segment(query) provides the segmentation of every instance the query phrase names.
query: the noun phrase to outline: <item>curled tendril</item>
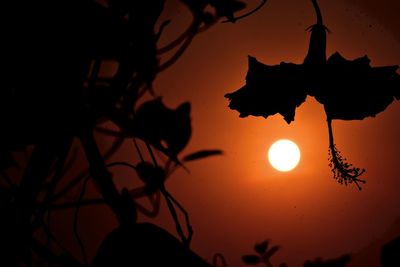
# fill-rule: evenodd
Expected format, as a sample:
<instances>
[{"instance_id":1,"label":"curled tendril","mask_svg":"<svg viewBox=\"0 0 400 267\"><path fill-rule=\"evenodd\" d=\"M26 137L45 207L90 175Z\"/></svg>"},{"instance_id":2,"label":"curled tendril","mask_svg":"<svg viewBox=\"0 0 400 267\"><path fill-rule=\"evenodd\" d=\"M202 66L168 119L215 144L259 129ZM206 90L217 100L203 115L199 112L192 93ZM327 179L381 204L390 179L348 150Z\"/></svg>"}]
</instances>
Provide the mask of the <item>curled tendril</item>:
<instances>
[{"instance_id":1,"label":"curled tendril","mask_svg":"<svg viewBox=\"0 0 400 267\"><path fill-rule=\"evenodd\" d=\"M363 184L367 182L358 177L365 173L365 169L361 169L357 167L353 166L353 164L348 163L346 158L342 156L335 143L334 144L333 133L330 119L328 119L329 139L329 166L331 169L334 176L332 177L336 180L341 184L345 184L346 186L354 182L354 183L360 191L361 189L360 183Z\"/></svg>"}]
</instances>

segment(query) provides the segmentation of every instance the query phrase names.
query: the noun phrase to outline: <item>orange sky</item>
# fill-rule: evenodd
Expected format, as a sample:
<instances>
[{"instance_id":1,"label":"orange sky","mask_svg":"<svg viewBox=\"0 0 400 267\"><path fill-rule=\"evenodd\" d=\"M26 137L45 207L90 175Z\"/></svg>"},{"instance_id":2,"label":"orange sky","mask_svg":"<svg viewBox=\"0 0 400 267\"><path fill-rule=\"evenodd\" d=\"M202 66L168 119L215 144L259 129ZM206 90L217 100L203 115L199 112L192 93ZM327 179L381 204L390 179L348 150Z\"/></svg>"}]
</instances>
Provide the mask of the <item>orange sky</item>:
<instances>
[{"instance_id":1,"label":"orange sky","mask_svg":"<svg viewBox=\"0 0 400 267\"><path fill-rule=\"evenodd\" d=\"M357 252L382 235L400 214L397 189L400 185L397 153L400 148L398 117L400 113L400 103L395 103L375 118L354 122L334 121L335 140L343 154L354 164L367 169L366 177L368 181L361 193L353 186L347 187L341 186L332 178L328 165L328 139L323 107L310 97L297 111L295 121L288 126L279 114L267 119L255 118L239 119L237 112L227 109L228 102L222 95L237 89L243 85L247 67L247 55L251 55L266 64L277 64L283 61L301 63L306 53L309 35L304 30L315 21L310 1L279 0L269 2L262 11L236 24L221 24L197 37L189 50L176 65L159 76L154 86L170 106L175 106L186 100L191 100L194 134L187 152L203 148L219 148L225 150L225 156L190 164L191 173L179 172L168 183L168 187L190 212L195 232L193 243L195 250L209 260L215 252L223 252L231 266L244 266L240 261L240 255L251 251L254 242L269 238L274 243L282 245L282 249L274 259L275 264L285 261L291 266L301 266L304 260L320 256L326 258ZM390 21L371 12L367 2L362 7L342 1L319 1L326 24L332 32L328 37L328 54L338 51L348 59L367 54L372 60L372 65L392 65L400 63L400 54L396 33L391 32ZM298 143L302 152L302 159L297 169L289 173L279 173L266 164L266 150L278 138L289 138ZM387 2L384 10L400 10ZM170 224L165 222L166 227L173 230Z\"/></svg>"},{"instance_id":2,"label":"orange sky","mask_svg":"<svg viewBox=\"0 0 400 267\"><path fill-rule=\"evenodd\" d=\"M287 0L270 0L261 11L235 24L221 24L198 36L183 57L172 67L159 75L153 88L162 96L168 106L175 107L186 100L192 102L193 137L183 154L206 148L217 148L225 151L225 155L189 164L190 174L180 169L167 183L167 187L189 212L194 230L193 249L206 259L211 260L214 253L223 252L230 267L243 266L241 255L251 252L255 242L270 239L272 243L282 245L282 250L272 259L275 265L286 261L290 267L299 266L307 259L336 257L346 253L357 253L380 237L400 215L400 205L398 201L398 190L400 183L397 153L400 149L400 127L398 120L400 113L400 103L393 104L376 118L350 122L334 121L333 128L337 145L350 162L367 170L365 177L368 181L360 193L355 186L343 187L332 178L328 163L328 134L323 107L310 97L296 112L295 121L288 125L279 114L267 119L250 117L245 119L240 119L237 112L229 109L224 94L235 90L243 85L247 69L247 55L252 55L265 64L277 64L282 61L301 63L307 52L309 34L304 29L316 22L311 1ZM320 0L320 4L326 26L333 32L328 35L328 55L338 50L346 59L367 55L372 59L372 65L391 65L400 64L399 33L393 31L395 18L393 10L400 11L399 4L393 5L397 0L374 1L383 5L378 8L373 6L373 1L339 0L334 1ZM297 142L302 152L302 158L298 167L292 172L280 173L270 167L266 160L267 149L274 141L281 138L287 138ZM83 239L99 241L110 229L112 215L105 215L103 207L98 210L102 217L101 223L96 218L96 232L92 226L95 212L88 214L81 212L82 229ZM185 27L188 12L182 7L178 12L173 7L164 17L173 19L171 24L165 31L164 42ZM161 216L155 221L174 233L174 226L166 208L163 203ZM123 158L131 157L132 150L126 149ZM121 180L120 185L130 185ZM384 16L385 10L392 15Z\"/></svg>"}]
</instances>

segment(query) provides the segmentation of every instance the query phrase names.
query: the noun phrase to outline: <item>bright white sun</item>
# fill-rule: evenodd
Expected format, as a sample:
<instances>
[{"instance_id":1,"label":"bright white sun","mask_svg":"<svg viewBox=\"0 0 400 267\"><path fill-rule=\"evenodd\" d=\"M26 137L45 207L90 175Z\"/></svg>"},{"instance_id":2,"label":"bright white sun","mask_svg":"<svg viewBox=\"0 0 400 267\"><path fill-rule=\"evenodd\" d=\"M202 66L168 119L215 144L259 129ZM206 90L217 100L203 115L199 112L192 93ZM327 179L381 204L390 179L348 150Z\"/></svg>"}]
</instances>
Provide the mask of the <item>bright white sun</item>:
<instances>
[{"instance_id":1,"label":"bright white sun","mask_svg":"<svg viewBox=\"0 0 400 267\"><path fill-rule=\"evenodd\" d=\"M293 141L285 139L281 139L272 144L273 145L269 148L268 155L268 159L271 165L277 170L283 172L287 172L293 170L298 164L300 160L300 151L297 145Z\"/></svg>"}]
</instances>

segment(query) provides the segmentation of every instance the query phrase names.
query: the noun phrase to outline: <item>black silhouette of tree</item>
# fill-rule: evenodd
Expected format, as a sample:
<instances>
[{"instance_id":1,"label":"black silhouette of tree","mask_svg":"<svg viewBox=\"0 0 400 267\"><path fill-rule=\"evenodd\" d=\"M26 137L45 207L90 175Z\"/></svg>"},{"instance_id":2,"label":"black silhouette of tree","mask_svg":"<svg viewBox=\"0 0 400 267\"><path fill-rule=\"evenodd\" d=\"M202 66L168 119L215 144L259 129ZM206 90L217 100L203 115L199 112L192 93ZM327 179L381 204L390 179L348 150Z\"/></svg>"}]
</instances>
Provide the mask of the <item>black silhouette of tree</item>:
<instances>
[{"instance_id":1,"label":"black silhouette of tree","mask_svg":"<svg viewBox=\"0 0 400 267\"><path fill-rule=\"evenodd\" d=\"M257 11L267 1L263 1L253 10L244 14L245 2L237 0L180 0L192 15L192 21L186 30L167 45L160 47L158 41L169 21L160 21L166 0L111 0L27 1L23 0L2 2L2 28L0 118L2 125L0 144L0 168L2 183L0 189L1 235L0 242L0 266L89 266L84 245L79 237L78 228L79 208L84 205L107 204L115 215L120 226L106 237L93 262L93 266L119 266L143 264L147 266L207 266L209 265L189 249L192 231L187 211L166 189L164 182L176 169L188 162L210 156L222 154L221 150L201 150L185 156L179 155L191 138L190 103L183 103L175 109L165 106L161 97L157 97L152 85L158 74L174 64L188 47L195 36L220 22L234 22ZM49 219L51 210L75 208L74 231L82 252L82 259L75 258L52 233ZM137 223L137 211L153 217L158 215L161 194L165 199L169 210L175 222L180 241L155 225ZM131 190L116 188L109 168L131 167L145 186ZM88 161L88 169L69 181L62 181L73 165L76 152L71 147L77 139ZM131 140L140 158L140 162L110 162L106 161L121 147L124 140ZM95 133L110 137L114 145L103 155L94 137ZM83 199L89 179L94 181L103 198L97 199ZM32 149L25 167L14 158L14 151L26 151ZM81 185L79 199L74 202L62 202L66 194ZM140 197L148 197L154 207L148 211L134 200ZM152 162L146 161L138 142L143 143ZM168 159L162 164L158 162L155 153L162 153ZM113 66L116 72L104 76L102 70ZM113 123L116 131L102 126L105 122ZM179 220L179 211L185 216L185 228ZM168 52L173 55L162 63L160 58ZM44 240L35 236L38 231L46 232ZM152 94L153 100L144 101L144 94Z\"/></svg>"},{"instance_id":2,"label":"black silhouette of tree","mask_svg":"<svg viewBox=\"0 0 400 267\"><path fill-rule=\"evenodd\" d=\"M302 104L308 95L314 97L319 103L323 104L327 118L329 138L329 158L334 178L340 183L345 185L353 183L361 190L361 184L366 182L359 178L365 171L348 163L346 158L341 155L334 141L332 126L332 120L361 120L367 117L374 117L394 101L400 99L400 77L397 73L398 66L371 67L367 56L362 57L352 60L345 59L337 52L326 59L326 33L328 29L323 23L321 12L316 0L312 0L317 18L317 23L309 27L311 34L308 52L302 64L287 63L283 62L278 65L271 66L263 64L253 57L249 57L249 67L246 79L246 84L237 91L224 95L230 100L229 107L240 112L240 117L246 117L250 115L266 117L279 113L288 124L294 120L296 108Z\"/></svg>"}]
</instances>

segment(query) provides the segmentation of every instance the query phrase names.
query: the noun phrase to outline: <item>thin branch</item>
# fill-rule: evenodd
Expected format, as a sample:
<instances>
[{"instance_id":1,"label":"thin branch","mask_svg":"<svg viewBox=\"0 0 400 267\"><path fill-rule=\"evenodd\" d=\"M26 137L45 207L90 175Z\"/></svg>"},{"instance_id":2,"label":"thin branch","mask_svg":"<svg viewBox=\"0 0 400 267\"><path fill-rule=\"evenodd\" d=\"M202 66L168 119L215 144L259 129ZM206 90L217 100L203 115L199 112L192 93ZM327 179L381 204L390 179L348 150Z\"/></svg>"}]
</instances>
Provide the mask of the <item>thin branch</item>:
<instances>
[{"instance_id":1,"label":"thin branch","mask_svg":"<svg viewBox=\"0 0 400 267\"><path fill-rule=\"evenodd\" d=\"M255 8L251 11L247 13L240 16L236 17L233 18L233 22L235 22L239 20L249 16L253 14L259 10L266 4L267 0L262 0L262 2ZM224 21L221 22L224 23L232 22L232 20L226 20Z\"/></svg>"},{"instance_id":2,"label":"thin branch","mask_svg":"<svg viewBox=\"0 0 400 267\"><path fill-rule=\"evenodd\" d=\"M86 187L90 177L87 177L84 182L78 199L78 203L75 210L73 222L73 230L75 237L78 242L81 252L83 259L84 266L87 267L89 266L88 263L87 255L84 244L81 238L80 237L78 230L78 222L79 212L82 200L86 190Z\"/></svg>"},{"instance_id":3,"label":"thin branch","mask_svg":"<svg viewBox=\"0 0 400 267\"><path fill-rule=\"evenodd\" d=\"M160 191L156 191L152 196L144 195L147 196L153 209L152 210L148 209L140 204L139 202L135 202L137 210L139 211L146 216L150 218L154 218L159 214L160 208ZM152 197L154 194L155 198L153 199ZM144 189L144 187L141 188Z\"/></svg>"},{"instance_id":4,"label":"thin branch","mask_svg":"<svg viewBox=\"0 0 400 267\"><path fill-rule=\"evenodd\" d=\"M186 237L180 224L178 216L175 209L172 201L168 196L168 194L164 187L163 189L160 189L161 193L163 194L167 204L168 208L175 223L176 228L177 232L181 239L183 243L186 247L189 247L190 245L190 240Z\"/></svg>"},{"instance_id":5,"label":"thin branch","mask_svg":"<svg viewBox=\"0 0 400 267\"><path fill-rule=\"evenodd\" d=\"M89 175L89 169L85 169L71 180L69 183L51 198L51 202L57 201L65 195L70 191L77 185L86 177ZM110 157L111 157L114 152L112 151L116 151L118 147L119 148L121 144L121 140L117 139L113 144L110 149L106 152L104 156L104 160L106 160Z\"/></svg>"},{"instance_id":6,"label":"thin branch","mask_svg":"<svg viewBox=\"0 0 400 267\"><path fill-rule=\"evenodd\" d=\"M58 184L62 178L64 173L65 173L64 168L64 166L69 154L69 152L71 149L73 138L71 137L67 139L66 139L64 144L61 147L59 153L59 157L55 164L56 164L56 168L53 176L47 187L46 186L47 190L43 201L43 205L41 205L41 208L36 215L36 219L40 219L44 216L48 206L51 202L51 198L53 197L55 190ZM48 213L48 218L50 221L50 210Z\"/></svg>"},{"instance_id":7,"label":"thin branch","mask_svg":"<svg viewBox=\"0 0 400 267\"><path fill-rule=\"evenodd\" d=\"M124 141L124 138L120 137L117 137L114 141L110 148L108 150L103 156L104 160L106 160L113 156L118 150L122 145Z\"/></svg>"},{"instance_id":8,"label":"thin branch","mask_svg":"<svg viewBox=\"0 0 400 267\"><path fill-rule=\"evenodd\" d=\"M186 227L188 232L188 235L186 239L189 247L189 245L192 239L193 234L193 230L191 225L190 222L189 215L185 208L167 191L165 187L163 189L168 198L180 209L183 214L185 218Z\"/></svg>"},{"instance_id":9,"label":"thin branch","mask_svg":"<svg viewBox=\"0 0 400 267\"><path fill-rule=\"evenodd\" d=\"M148 150L152 160L155 167L158 167L158 164L152 149L149 143L148 142L144 142L146 143L146 146Z\"/></svg>"},{"instance_id":10,"label":"thin branch","mask_svg":"<svg viewBox=\"0 0 400 267\"><path fill-rule=\"evenodd\" d=\"M72 257L72 255L69 250L65 247L63 245L60 240L58 240L52 232L48 225L47 225L42 221L40 226L41 226L48 237L63 251L68 255ZM47 247L49 247L48 245Z\"/></svg>"},{"instance_id":11,"label":"thin branch","mask_svg":"<svg viewBox=\"0 0 400 267\"><path fill-rule=\"evenodd\" d=\"M158 41L162 34L166 26L168 26L170 24L171 20L167 20L163 21L163 22L159 28L158 32L157 32L155 37L156 39L156 41Z\"/></svg>"},{"instance_id":12,"label":"thin branch","mask_svg":"<svg viewBox=\"0 0 400 267\"><path fill-rule=\"evenodd\" d=\"M136 172L136 167L133 165L129 163L125 162L112 162L114 163L110 163L104 166L108 167L121 166L123 166L128 167L135 170Z\"/></svg>"},{"instance_id":13,"label":"thin branch","mask_svg":"<svg viewBox=\"0 0 400 267\"><path fill-rule=\"evenodd\" d=\"M142 154L140 149L136 140L136 138L133 138L133 142L136 150L138 154L141 161L142 162L144 162L144 158Z\"/></svg>"},{"instance_id":14,"label":"thin branch","mask_svg":"<svg viewBox=\"0 0 400 267\"><path fill-rule=\"evenodd\" d=\"M192 231L190 226L188 229L189 233L189 237L187 238L184 233L180 224L178 216L175 209L174 204L178 203L178 207L183 209L186 220L188 216L186 212L180 204L169 194L164 185L163 184L160 188L161 193L163 194L167 204L168 208L175 223L177 232L181 239L184 245L188 247L190 246L190 240L192 235L191 231ZM154 154L150 145L147 141L146 145L155 167L158 167L158 164Z\"/></svg>"},{"instance_id":15,"label":"thin branch","mask_svg":"<svg viewBox=\"0 0 400 267\"><path fill-rule=\"evenodd\" d=\"M161 72L170 67L175 63L177 62L177 61L183 54L190 45L192 41L196 34L196 32L188 36L184 42L178 50L171 58L161 65L159 67L158 72Z\"/></svg>"}]
</instances>

